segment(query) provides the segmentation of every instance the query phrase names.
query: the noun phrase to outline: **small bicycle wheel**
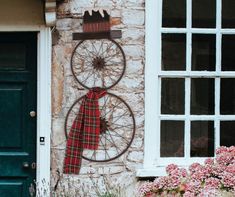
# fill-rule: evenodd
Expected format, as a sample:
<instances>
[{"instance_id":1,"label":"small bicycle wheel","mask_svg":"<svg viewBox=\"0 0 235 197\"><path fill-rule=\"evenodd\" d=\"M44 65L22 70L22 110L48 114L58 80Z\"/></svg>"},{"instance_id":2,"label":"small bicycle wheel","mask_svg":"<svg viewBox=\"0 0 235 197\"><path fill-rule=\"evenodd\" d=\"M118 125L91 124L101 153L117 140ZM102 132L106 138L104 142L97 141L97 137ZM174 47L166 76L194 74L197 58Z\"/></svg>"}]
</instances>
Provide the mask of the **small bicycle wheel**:
<instances>
[{"instance_id":1,"label":"small bicycle wheel","mask_svg":"<svg viewBox=\"0 0 235 197\"><path fill-rule=\"evenodd\" d=\"M93 150L85 149L83 151L83 158L90 161L100 162L109 161L113 160L117 158L127 151L131 144L133 140L135 133L135 121L133 113L130 108L124 100L117 96L111 93L107 93L106 95L99 100L99 106L101 115L100 120L100 134L99 145L97 150ZM86 96L83 96L76 100L69 110L66 116L65 123L65 134L67 138L73 122L78 112L83 99Z\"/></svg>"},{"instance_id":2,"label":"small bicycle wheel","mask_svg":"<svg viewBox=\"0 0 235 197\"><path fill-rule=\"evenodd\" d=\"M71 60L71 69L74 76L78 83L84 87L84 88L89 89L93 87L99 87L104 89L108 89L114 86L119 82L123 75L125 71L126 64L125 55L121 47L118 43L113 40L107 39L99 39L97 40L81 40L75 48L72 55Z\"/></svg>"}]
</instances>

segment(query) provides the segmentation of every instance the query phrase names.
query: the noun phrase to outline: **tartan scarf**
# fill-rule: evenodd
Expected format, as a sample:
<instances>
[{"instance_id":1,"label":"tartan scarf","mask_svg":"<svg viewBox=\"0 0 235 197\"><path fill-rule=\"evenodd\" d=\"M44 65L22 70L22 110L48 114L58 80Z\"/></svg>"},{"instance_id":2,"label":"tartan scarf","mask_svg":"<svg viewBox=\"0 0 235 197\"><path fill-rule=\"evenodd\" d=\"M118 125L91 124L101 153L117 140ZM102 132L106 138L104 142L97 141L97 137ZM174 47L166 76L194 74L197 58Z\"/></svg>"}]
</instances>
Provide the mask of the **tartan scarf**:
<instances>
[{"instance_id":1,"label":"tartan scarf","mask_svg":"<svg viewBox=\"0 0 235 197\"><path fill-rule=\"evenodd\" d=\"M100 88L97 87L90 89L82 101L78 114L73 122L72 126L70 130L69 135L67 140L66 153L64 161L64 174L78 174L80 170L81 166L82 157L83 149L89 149L96 150L99 144L100 124L100 115L98 99L106 95L106 91Z\"/></svg>"}]
</instances>

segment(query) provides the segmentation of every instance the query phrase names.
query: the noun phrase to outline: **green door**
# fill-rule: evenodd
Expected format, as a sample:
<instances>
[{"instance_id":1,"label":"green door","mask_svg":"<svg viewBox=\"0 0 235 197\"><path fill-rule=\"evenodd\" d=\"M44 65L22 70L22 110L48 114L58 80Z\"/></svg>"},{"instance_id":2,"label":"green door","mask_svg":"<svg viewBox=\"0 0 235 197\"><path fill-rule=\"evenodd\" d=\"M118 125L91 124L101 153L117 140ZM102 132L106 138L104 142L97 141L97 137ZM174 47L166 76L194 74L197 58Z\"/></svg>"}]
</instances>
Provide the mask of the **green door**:
<instances>
[{"instance_id":1,"label":"green door","mask_svg":"<svg viewBox=\"0 0 235 197\"><path fill-rule=\"evenodd\" d=\"M35 163L36 161L36 121L35 112L36 108L37 62L37 32L14 33L0 33L0 197L26 197L30 196L29 187L34 182L36 175Z\"/></svg>"}]
</instances>

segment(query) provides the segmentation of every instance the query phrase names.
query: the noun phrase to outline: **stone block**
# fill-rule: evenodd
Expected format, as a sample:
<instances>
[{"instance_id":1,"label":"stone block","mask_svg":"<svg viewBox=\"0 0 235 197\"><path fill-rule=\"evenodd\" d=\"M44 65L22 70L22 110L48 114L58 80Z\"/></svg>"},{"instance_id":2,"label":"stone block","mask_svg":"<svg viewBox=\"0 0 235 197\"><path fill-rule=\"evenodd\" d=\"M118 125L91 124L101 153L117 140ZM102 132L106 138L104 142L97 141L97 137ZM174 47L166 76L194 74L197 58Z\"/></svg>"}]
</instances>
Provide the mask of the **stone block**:
<instances>
[{"instance_id":1,"label":"stone block","mask_svg":"<svg viewBox=\"0 0 235 197\"><path fill-rule=\"evenodd\" d=\"M139 163L143 161L143 157L144 155L142 151L134 151L130 152L127 158L129 161L138 162Z\"/></svg>"},{"instance_id":2,"label":"stone block","mask_svg":"<svg viewBox=\"0 0 235 197\"><path fill-rule=\"evenodd\" d=\"M140 45L124 45L123 48L124 51L126 56L129 56L130 59L139 59L143 58L145 54L144 49L144 47Z\"/></svg>"},{"instance_id":3,"label":"stone block","mask_svg":"<svg viewBox=\"0 0 235 197\"><path fill-rule=\"evenodd\" d=\"M145 12L142 10L129 9L125 9L124 11L123 9L122 16L123 20L123 24L132 26L135 25L139 26L144 25L145 21Z\"/></svg>"}]
</instances>

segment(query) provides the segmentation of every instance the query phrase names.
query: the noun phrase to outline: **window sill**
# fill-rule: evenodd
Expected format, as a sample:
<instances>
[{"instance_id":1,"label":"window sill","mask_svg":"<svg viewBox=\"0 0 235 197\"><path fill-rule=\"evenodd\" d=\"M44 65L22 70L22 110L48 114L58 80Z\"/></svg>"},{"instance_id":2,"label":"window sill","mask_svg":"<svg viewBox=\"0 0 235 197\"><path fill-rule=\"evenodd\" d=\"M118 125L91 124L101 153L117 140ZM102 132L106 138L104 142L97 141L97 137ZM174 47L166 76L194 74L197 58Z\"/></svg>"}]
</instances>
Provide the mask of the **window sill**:
<instances>
[{"instance_id":1,"label":"window sill","mask_svg":"<svg viewBox=\"0 0 235 197\"><path fill-rule=\"evenodd\" d=\"M141 178L147 177L151 177L166 176L167 175L165 169L165 167L158 167L154 168L146 168L138 169L136 175L136 177Z\"/></svg>"},{"instance_id":2,"label":"window sill","mask_svg":"<svg viewBox=\"0 0 235 197\"><path fill-rule=\"evenodd\" d=\"M167 175L166 170L166 166L152 166L154 167L144 168L138 169L136 173L136 177L139 178L157 177L161 176L165 176ZM188 170L188 169L191 164L191 163L187 165L181 165L177 164L179 168L184 168ZM204 163L202 162L196 161L199 163Z\"/></svg>"}]
</instances>

